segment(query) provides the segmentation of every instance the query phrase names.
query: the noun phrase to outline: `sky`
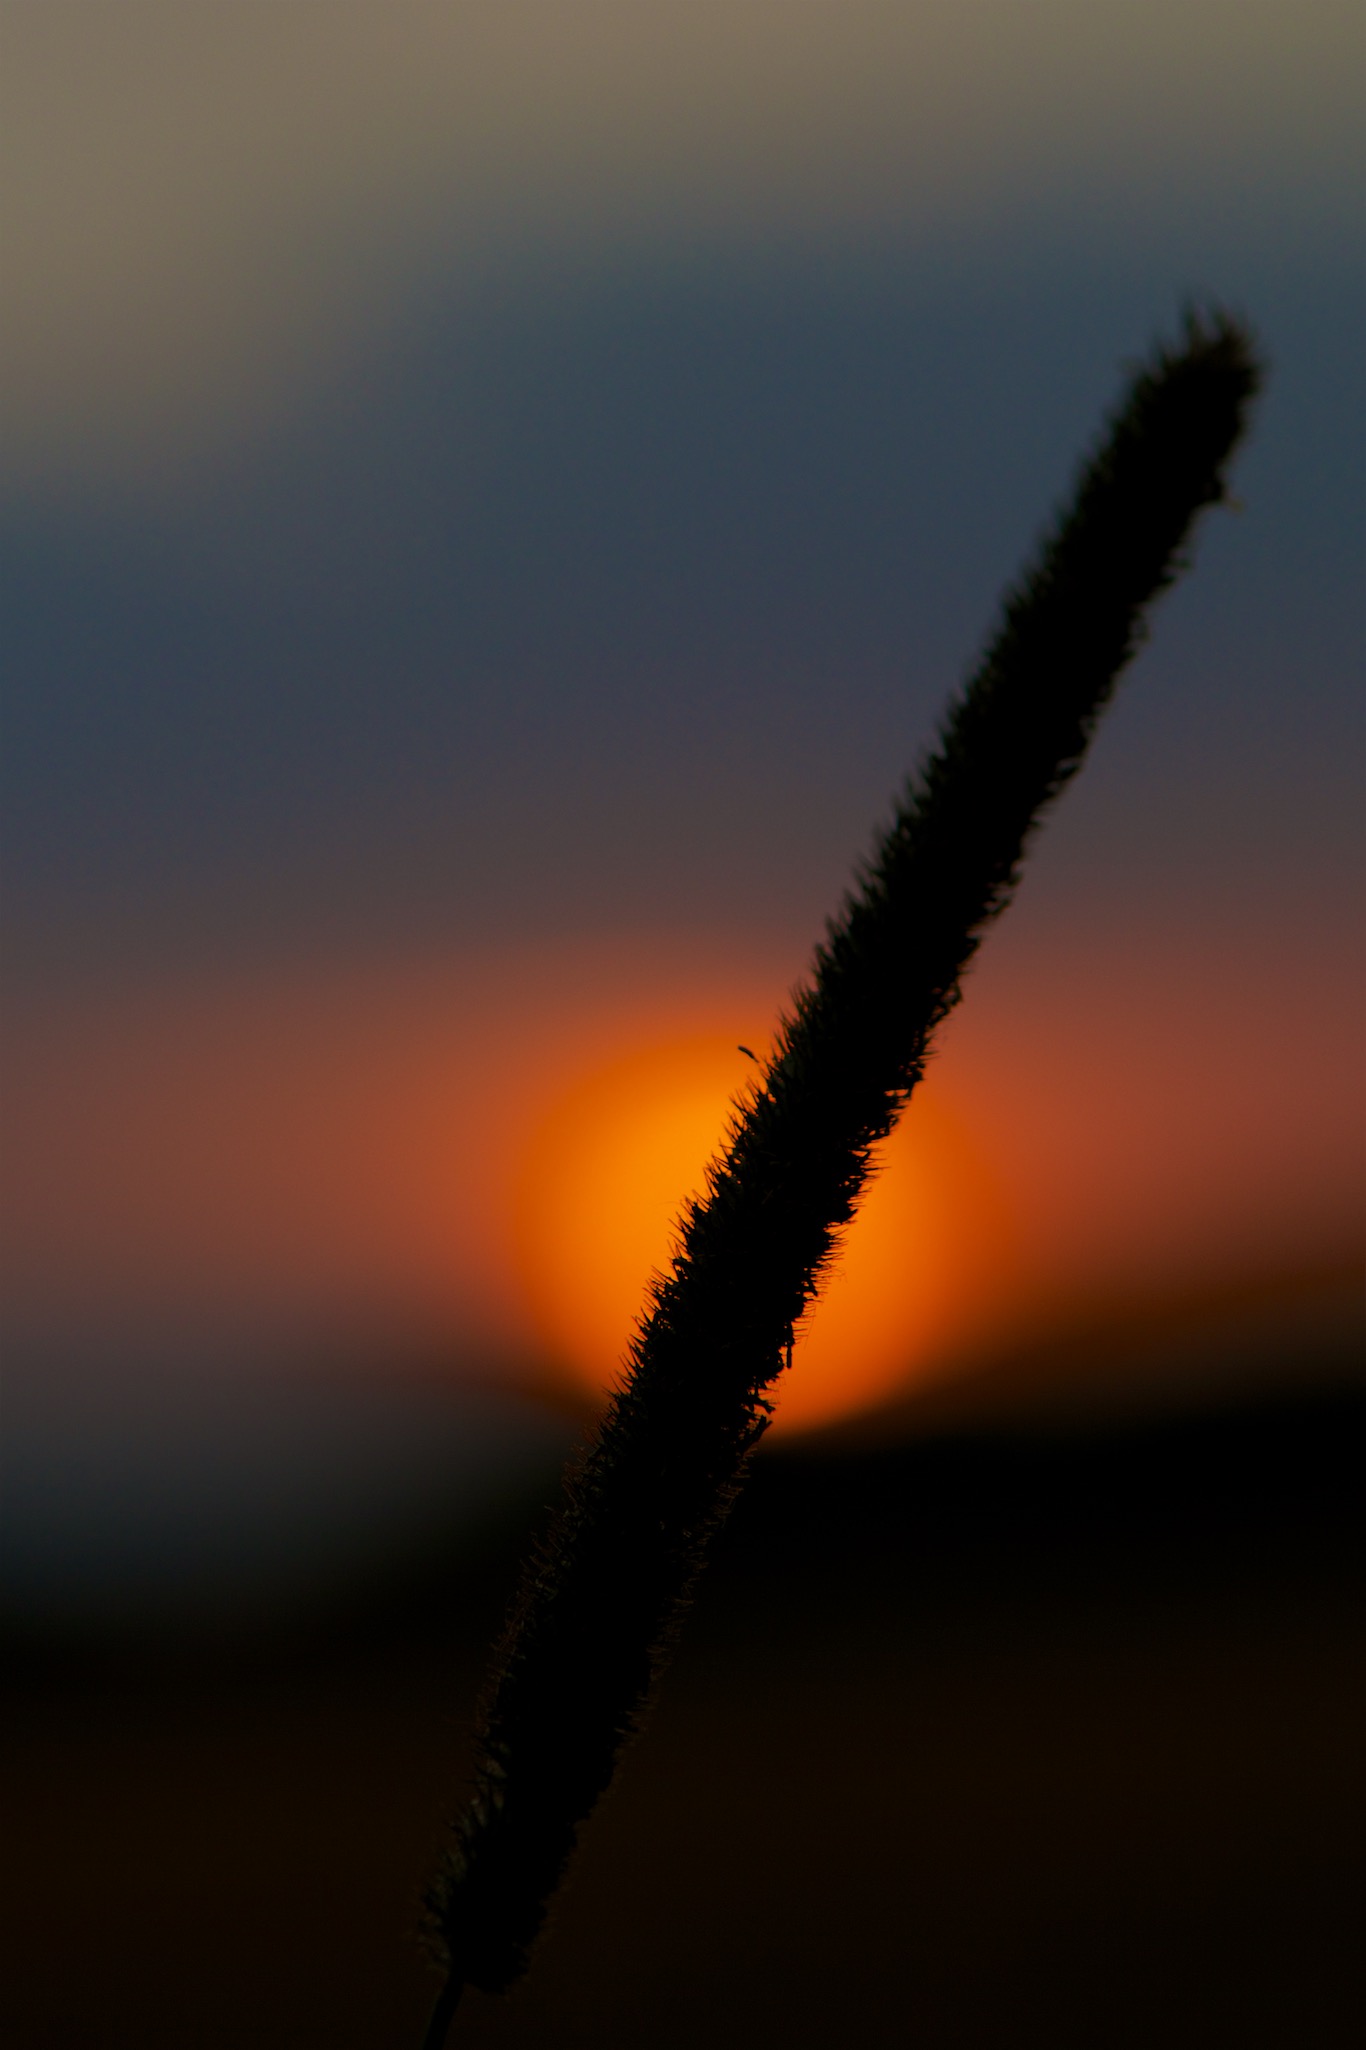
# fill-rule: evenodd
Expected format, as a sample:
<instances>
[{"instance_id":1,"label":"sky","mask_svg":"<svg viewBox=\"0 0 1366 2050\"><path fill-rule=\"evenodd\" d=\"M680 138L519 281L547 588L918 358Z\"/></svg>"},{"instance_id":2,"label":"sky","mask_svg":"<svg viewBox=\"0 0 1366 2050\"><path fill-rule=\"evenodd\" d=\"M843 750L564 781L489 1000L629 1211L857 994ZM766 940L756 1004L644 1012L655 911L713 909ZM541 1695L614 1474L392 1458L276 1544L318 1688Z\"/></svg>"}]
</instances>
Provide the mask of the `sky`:
<instances>
[{"instance_id":1,"label":"sky","mask_svg":"<svg viewBox=\"0 0 1366 2050\"><path fill-rule=\"evenodd\" d=\"M36 1500L72 1494L76 1439L126 1449L149 1407L341 1360L352 1381L427 1389L434 1359L478 1402L591 1379L547 1281L570 1242L528 1219L528 1176L584 1091L610 1121L651 1116L704 1060L721 1115L823 926L1133 362L1193 299L1221 299L1253 322L1271 374L1230 510L1205 521L1192 578L1159 606L1152 636L948 1026L898 1185L955 1278L907 1353L865 1365L869 1391L936 1380L1041 1334L1238 1302L1293 1333L1339 1331L1362 1227L1360 19L1337 0L1106 0L833 0L478 5L12 0L0 9L5 278L0 535L4 572L5 1311ZM667 1259L667 1216L638 1257Z\"/></svg>"}]
</instances>

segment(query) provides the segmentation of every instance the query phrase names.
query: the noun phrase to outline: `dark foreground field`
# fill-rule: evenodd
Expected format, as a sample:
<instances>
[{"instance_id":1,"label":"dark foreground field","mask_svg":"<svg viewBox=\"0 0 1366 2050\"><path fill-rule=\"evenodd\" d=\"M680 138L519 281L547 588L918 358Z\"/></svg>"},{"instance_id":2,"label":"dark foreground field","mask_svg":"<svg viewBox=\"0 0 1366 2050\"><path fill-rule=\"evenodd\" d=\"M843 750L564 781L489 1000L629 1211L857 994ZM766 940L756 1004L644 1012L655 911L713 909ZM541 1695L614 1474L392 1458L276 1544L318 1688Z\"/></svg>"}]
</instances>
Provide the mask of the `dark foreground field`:
<instances>
[{"instance_id":1,"label":"dark foreground field","mask_svg":"<svg viewBox=\"0 0 1366 2050\"><path fill-rule=\"evenodd\" d=\"M1339 1394L1091 1435L976 1438L774 1456L760 1464L704 1590L652 1726L593 1825L531 1979L505 2002L470 1996L452 2042L474 2046L908 2046L908 2050L1152 2050L1156 2045L1317 2050L1366 2042L1366 1403ZM15 1642L8 1681L6 1966L0 2033L9 2050L231 2050L278 2045L415 2050L433 1987L412 1941L415 1895L461 1783L467 1717L512 1566L501 1536L477 1560L435 1553L331 1610L195 1633Z\"/></svg>"}]
</instances>

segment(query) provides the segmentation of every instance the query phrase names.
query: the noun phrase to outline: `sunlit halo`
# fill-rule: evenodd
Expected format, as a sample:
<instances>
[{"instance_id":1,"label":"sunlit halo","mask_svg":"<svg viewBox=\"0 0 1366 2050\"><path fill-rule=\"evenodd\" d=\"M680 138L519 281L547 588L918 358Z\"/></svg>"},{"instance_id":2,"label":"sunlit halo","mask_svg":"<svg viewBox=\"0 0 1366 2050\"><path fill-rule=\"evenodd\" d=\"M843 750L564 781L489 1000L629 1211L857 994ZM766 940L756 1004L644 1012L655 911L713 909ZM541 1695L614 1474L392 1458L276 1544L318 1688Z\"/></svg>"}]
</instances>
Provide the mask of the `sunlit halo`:
<instances>
[{"instance_id":1,"label":"sunlit halo","mask_svg":"<svg viewBox=\"0 0 1366 2050\"><path fill-rule=\"evenodd\" d=\"M671 1265L674 1226L686 1195L703 1191L705 1165L720 1146L733 1098L755 1071L736 1045L708 1036L640 1049L583 1079L557 1104L536 1133L525 1160L517 1209L517 1252L530 1308L547 1349L577 1388L597 1396L615 1384L648 1278ZM873 1404L935 1362L964 1320L978 1311L1009 1236L999 1197L957 1120L929 1084L921 1089L892 1139L821 1297L799 1332L792 1369L778 1383L777 1426L810 1427Z\"/></svg>"}]
</instances>

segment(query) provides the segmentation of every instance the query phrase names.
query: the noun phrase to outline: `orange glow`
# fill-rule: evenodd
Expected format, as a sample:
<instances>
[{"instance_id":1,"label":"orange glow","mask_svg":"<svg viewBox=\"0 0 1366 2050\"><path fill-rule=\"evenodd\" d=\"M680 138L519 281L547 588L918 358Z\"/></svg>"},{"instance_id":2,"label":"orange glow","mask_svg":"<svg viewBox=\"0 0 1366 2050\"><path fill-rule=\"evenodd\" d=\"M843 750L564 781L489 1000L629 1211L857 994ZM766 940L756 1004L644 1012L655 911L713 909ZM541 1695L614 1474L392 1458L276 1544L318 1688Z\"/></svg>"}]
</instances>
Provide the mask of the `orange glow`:
<instances>
[{"instance_id":1,"label":"orange glow","mask_svg":"<svg viewBox=\"0 0 1366 2050\"><path fill-rule=\"evenodd\" d=\"M685 1196L703 1190L705 1165L720 1144L732 1100L754 1070L735 1045L711 1036L651 1046L588 1076L561 1099L537 1131L525 1159L517 1206L516 1243L526 1292L540 1334L576 1387L597 1396L614 1384L648 1276L670 1265L673 1229ZM999 1197L953 1114L930 1087L921 1090L892 1140L824 1292L798 1336L793 1369L780 1383L776 1425L807 1428L868 1406L931 1365L998 1292L1010 1261L1011 1236Z\"/></svg>"}]
</instances>

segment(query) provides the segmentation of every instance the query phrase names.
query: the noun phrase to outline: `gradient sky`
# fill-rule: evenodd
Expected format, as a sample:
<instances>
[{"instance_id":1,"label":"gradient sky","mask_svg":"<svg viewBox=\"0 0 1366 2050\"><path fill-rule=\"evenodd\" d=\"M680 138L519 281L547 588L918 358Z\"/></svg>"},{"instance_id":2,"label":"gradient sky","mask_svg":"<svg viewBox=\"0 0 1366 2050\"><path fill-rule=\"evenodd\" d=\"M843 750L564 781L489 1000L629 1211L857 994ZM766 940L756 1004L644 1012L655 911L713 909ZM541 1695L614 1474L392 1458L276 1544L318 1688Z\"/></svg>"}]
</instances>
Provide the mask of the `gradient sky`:
<instances>
[{"instance_id":1,"label":"gradient sky","mask_svg":"<svg viewBox=\"0 0 1366 2050\"><path fill-rule=\"evenodd\" d=\"M511 1356L531 1345L496 1222L505 1157L579 1065L674 1031L762 1037L861 851L1132 360L1192 294L1221 296L1254 321L1273 369L1231 514L1202 529L1197 575L1170 598L1085 771L1049 828L945 1046L942 1083L976 1127L1029 1231L1036 1294L1052 1302L1278 1269L1338 1271L1361 1220L1361 535L1360 18L1335 0L1036 0L418 5L33 2L0 7L5 185L3 934L7 958L11 1314L27 1349L214 1318L279 1333L389 1320Z\"/></svg>"}]
</instances>

